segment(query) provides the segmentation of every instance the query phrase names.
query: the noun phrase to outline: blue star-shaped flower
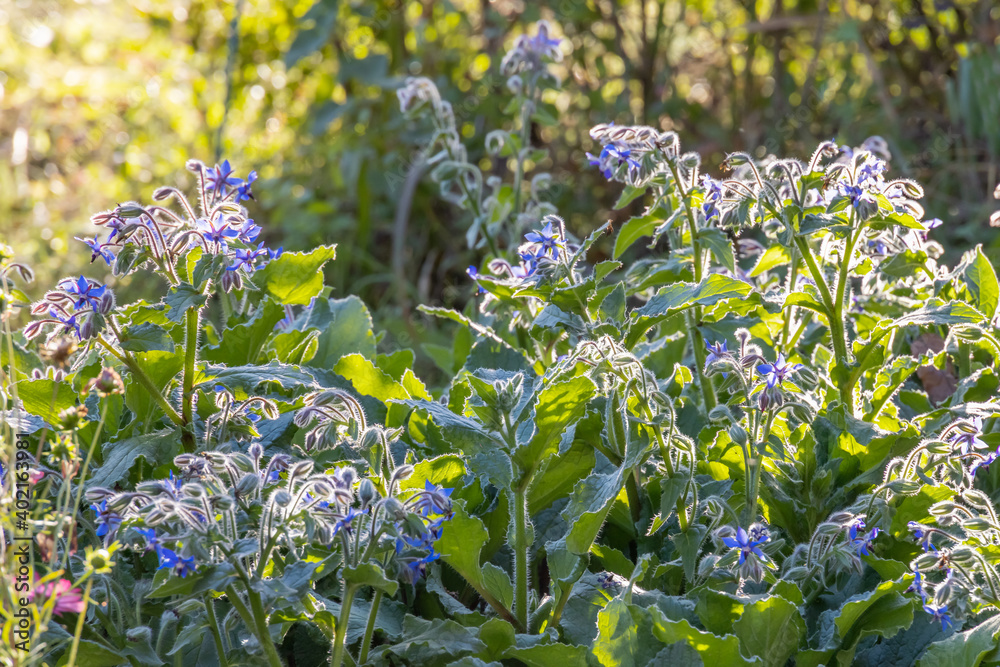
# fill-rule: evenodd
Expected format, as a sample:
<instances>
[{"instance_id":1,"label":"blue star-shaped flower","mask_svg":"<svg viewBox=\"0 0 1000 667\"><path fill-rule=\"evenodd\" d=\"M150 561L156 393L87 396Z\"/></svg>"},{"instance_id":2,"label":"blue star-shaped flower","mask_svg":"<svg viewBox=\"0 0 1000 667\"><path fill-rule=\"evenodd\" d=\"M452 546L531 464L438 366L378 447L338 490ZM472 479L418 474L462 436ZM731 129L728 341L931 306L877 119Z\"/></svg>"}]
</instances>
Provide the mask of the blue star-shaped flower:
<instances>
[{"instance_id":1,"label":"blue star-shaped flower","mask_svg":"<svg viewBox=\"0 0 1000 667\"><path fill-rule=\"evenodd\" d=\"M84 243L92 250L91 264L100 256L110 267L115 258L113 254L105 248L111 245L110 243L102 244L99 239L99 236L95 236L93 240L83 238L75 237L75 239ZM113 230L112 235L115 234Z\"/></svg>"},{"instance_id":2,"label":"blue star-shaped flower","mask_svg":"<svg viewBox=\"0 0 1000 667\"><path fill-rule=\"evenodd\" d=\"M235 187L239 186L244 181L236 177L232 176L233 171L227 158L222 164L208 170L206 177L206 190L213 190L221 192L226 186Z\"/></svg>"},{"instance_id":3,"label":"blue star-shaped flower","mask_svg":"<svg viewBox=\"0 0 1000 667\"><path fill-rule=\"evenodd\" d=\"M58 284L58 288L61 289L69 294L78 296L73 306L79 309L89 304L96 310L100 303L101 298L107 289L106 286L91 281L81 275L78 279L65 279Z\"/></svg>"},{"instance_id":4,"label":"blue star-shaped flower","mask_svg":"<svg viewBox=\"0 0 1000 667\"><path fill-rule=\"evenodd\" d=\"M525 235L525 239L529 242L539 244L539 249L535 256L539 258L547 256L552 259L558 258L560 250L565 250L565 242L559 230L553 229L553 225L550 220L540 232L534 231L530 232Z\"/></svg>"},{"instance_id":5,"label":"blue star-shaped flower","mask_svg":"<svg viewBox=\"0 0 1000 667\"><path fill-rule=\"evenodd\" d=\"M189 574L196 570L194 556L182 557L174 551L164 547L160 547L157 551L160 563L158 569L168 568L172 569L175 575L184 578Z\"/></svg>"},{"instance_id":6,"label":"blue star-shaped flower","mask_svg":"<svg viewBox=\"0 0 1000 667\"><path fill-rule=\"evenodd\" d=\"M255 170L250 172L246 180L240 181L237 186L237 201L245 201L251 199L255 199L251 191L251 185L257 178L257 173Z\"/></svg>"},{"instance_id":7,"label":"blue star-shaped flower","mask_svg":"<svg viewBox=\"0 0 1000 667\"><path fill-rule=\"evenodd\" d=\"M783 354L779 353L774 364L762 364L757 366L757 372L766 379L768 388L772 388L779 385L794 371L802 367L802 364L786 362Z\"/></svg>"},{"instance_id":8,"label":"blue star-shaped flower","mask_svg":"<svg viewBox=\"0 0 1000 667\"><path fill-rule=\"evenodd\" d=\"M737 527L736 536L723 538L723 541L726 546L740 550L739 559L739 565L743 564L748 556L752 553L761 559L766 558L762 551L759 549L759 545L767 541L767 538L751 540L747 533L742 527Z\"/></svg>"},{"instance_id":9,"label":"blue star-shaped flower","mask_svg":"<svg viewBox=\"0 0 1000 667\"><path fill-rule=\"evenodd\" d=\"M107 508L107 501L103 500L98 504L92 504L90 509L96 513L95 525L97 525L96 534L99 537L106 537L114 533L121 524L122 520L121 516L116 512Z\"/></svg>"},{"instance_id":10,"label":"blue star-shaped flower","mask_svg":"<svg viewBox=\"0 0 1000 667\"><path fill-rule=\"evenodd\" d=\"M946 630L953 625L946 605L935 606L927 604L924 605L924 610L936 620L940 622L943 630Z\"/></svg>"}]
</instances>

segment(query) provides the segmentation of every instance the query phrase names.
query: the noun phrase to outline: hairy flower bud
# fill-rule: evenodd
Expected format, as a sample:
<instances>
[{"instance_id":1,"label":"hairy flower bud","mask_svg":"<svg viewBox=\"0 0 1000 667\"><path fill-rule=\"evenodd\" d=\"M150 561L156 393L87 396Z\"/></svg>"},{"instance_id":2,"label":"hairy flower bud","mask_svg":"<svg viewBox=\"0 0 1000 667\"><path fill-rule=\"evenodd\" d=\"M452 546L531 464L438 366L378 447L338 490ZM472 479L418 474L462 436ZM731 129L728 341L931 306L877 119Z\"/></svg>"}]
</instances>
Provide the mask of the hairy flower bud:
<instances>
[{"instance_id":1,"label":"hairy flower bud","mask_svg":"<svg viewBox=\"0 0 1000 667\"><path fill-rule=\"evenodd\" d=\"M393 521L401 521L405 519L408 514L402 502L394 497L389 497L384 501L384 505L386 512L388 518Z\"/></svg>"},{"instance_id":2,"label":"hairy flower bud","mask_svg":"<svg viewBox=\"0 0 1000 667\"><path fill-rule=\"evenodd\" d=\"M380 497L377 489L370 479L366 478L361 481L358 494L362 510L368 510Z\"/></svg>"},{"instance_id":3,"label":"hairy flower bud","mask_svg":"<svg viewBox=\"0 0 1000 667\"><path fill-rule=\"evenodd\" d=\"M236 486L236 492L238 496L246 497L255 493L260 486L261 481L259 476L255 474L249 473L243 476L238 482Z\"/></svg>"}]
</instances>

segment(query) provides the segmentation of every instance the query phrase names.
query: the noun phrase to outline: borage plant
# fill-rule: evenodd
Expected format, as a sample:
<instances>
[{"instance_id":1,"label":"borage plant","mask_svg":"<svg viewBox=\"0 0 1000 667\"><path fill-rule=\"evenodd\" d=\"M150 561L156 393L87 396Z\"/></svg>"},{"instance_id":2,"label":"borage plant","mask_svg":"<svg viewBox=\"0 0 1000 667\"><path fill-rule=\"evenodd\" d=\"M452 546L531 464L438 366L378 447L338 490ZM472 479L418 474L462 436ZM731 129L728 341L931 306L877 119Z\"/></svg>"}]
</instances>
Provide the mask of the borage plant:
<instances>
[{"instance_id":1,"label":"borage plant","mask_svg":"<svg viewBox=\"0 0 1000 667\"><path fill-rule=\"evenodd\" d=\"M467 161L448 106L429 81L410 81L399 95L405 111L430 108L435 129L429 154L444 194L470 212L469 244L487 254L472 272L476 293L466 311L424 307L458 327L453 350L429 350L451 377L429 390L413 372L414 351L380 349L368 312L357 298L332 299L320 273L333 247L292 254L268 249L246 208L252 179L236 177L229 166L188 165L198 184L193 205L177 187L156 190L156 205L125 204L94 218L111 235L87 241L96 266L111 265L114 281L133 273L155 278L165 294L156 302L117 303L116 284L72 276L30 307L36 320L4 341L4 428L27 433L24 454L5 453L3 465L29 471L36 494L29 520L39 544L40 654L50 662L98 655L102 664L157 665L195 660L224 664L525 665L798 664L974 665L995 655L1000 618L1000 525L993 500L1000 486L995 322L1000 285L981 247L946 268L914 181L892 178L891 159L877 138L854 150L824 142L807 161L730 155L723 175L704 174L698 154L683 152L677 135L646 127L603 125L592 129L591 164L624 189L618 206L642 199L646 210L615 231L604 225L576 239L526 180L535 159L528 124L539 117L550 62L560 58L553 28L540 26L518 41L502 68L512 80L514 128L489 140L512 169L512 185L490 180ZM24 301L3 272L4 313ZM593 260L614 232L609 259Z\"/></svg>"}]
</instances>

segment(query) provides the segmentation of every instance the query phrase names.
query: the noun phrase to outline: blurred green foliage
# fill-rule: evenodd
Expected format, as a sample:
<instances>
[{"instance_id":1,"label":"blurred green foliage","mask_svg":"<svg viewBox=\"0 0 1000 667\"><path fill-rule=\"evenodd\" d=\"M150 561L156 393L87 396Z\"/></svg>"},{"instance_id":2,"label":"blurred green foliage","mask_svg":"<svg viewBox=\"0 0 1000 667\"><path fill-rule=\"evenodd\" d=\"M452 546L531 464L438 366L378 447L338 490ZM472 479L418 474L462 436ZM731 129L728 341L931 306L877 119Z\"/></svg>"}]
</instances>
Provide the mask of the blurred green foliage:
<instances>
[{"instance_id":1,"label":"blurred green foliage","mask_svg":"<svg viewBox=\"0 0 1000 667\"><path fill-rule=\"evenodd\" d=\"M584 235L609 218L620 222L636 211L612 211L617 194L586 161L590 126L601 122L642 123L679 131L686 148L710 156L706 169L714 174L726 151L804 155L821 138L858 146L867 136L882 135L892 151L891 174L915 177L928 186L927 213L947 221L939 236L947 246L992 245L995 260L1000 244L988 227L992 190L1000 176L1000 7L993 0L829 2L618 0L373 1L293 0L137 0L101 2L0 2L0 238L39 271L38 291L60 276L85 270L87 254L72 238L95 233L88 216L126 199L149 199L154 185L185 177L184 160L230 158L241 176L255 168L262 176L251 212L272 236L266 242L294 250L322 243L340 244L329 278L338 293L359 293L370 303L395 342L405 346L439 337L410 304L462 305L474 292L464 269L481 258L465 246L465 214L442 201L428 179L420 179L416 149L428 129L403 119L394 92L408 75L430 76L453 106L461 133L484 171L504 176L509 164L492 164L481 147L486 131L515 124L504 108L511 97L497 68L514 37L540 17L551 20L563 42L562 88L546 93L545 108L558 122L532 128L532 142L549 149L550 157L532 168L555 175L549 197L576 233ZM417 189L409 207L407 181Z\"/></svg>"}]
</instances>

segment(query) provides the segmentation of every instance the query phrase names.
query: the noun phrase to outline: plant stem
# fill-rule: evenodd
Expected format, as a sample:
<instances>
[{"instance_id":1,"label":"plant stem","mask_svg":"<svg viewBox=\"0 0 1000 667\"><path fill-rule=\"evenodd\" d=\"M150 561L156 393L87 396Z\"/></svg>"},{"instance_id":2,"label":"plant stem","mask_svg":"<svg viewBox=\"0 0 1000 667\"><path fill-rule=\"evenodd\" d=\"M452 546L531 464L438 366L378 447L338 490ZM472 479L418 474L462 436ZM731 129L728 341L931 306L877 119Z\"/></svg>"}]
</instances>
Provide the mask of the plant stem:
<instances>
[{"instance_id":1,"label":"plant stem","mask_svg":"<svg viewBox=\"0 0 1000 667\"><path fill-rule=\"evenodd\" d=\"M696 369L704 401L706 412L712 410L718 404L712 380L704 374L705 358L705 343L699 328L701 317L701 306L694 306L692 313L686 316L688 326L692 334L692 342L693 350L696 361ZM679 197L684 207L688 221L691 238L694 279L696 283L701 283L703 271L701 257L701 250L697 235L698 231L696 220L677 168L673 162L668 162Z\"/></svg>"},{"instance_id":2,"label":"plant stem","mask_svg":"<svg viewBox=\"0 0 1000 667\"><path fill-rule=\"evenodd\" d=\"M345 642L350 613L357 586L353 584L345 584L345 591L341 603L341 612L336 626L334 643L332 648L331 667L341 667L343 661L345 650Z\"/></svg>"},{"instance_id":3,"label":"plant stem","mask_svg":"<svg viewBox=\"0 0 1000 667\"><path fill-rule=\"evenodd\" d=\"M267 615L265 611L259 594L251 588L249 586L247 592L259 640L271 667L281 667L282 665L268 628Z\"/></svg>"},{"instance_id":4,"label":"plant stem","mask_svg":"<svg viewBox=\"0 0 1000 667\"><path fill-rule=\"evenodd\" d=\"M382 590L376 590L372 601L372 605L361 647L358 663L363 665L367 661L376 622L379 607L383 594Z\"/></svg>"},{"instance_id":5,"label":"plant stem","mask_svg":"<svg viewBox=\"0 0 1000 667\"><path fill-rule=\"evenodd\" d=\"M100 336L97 341L110 352L127 366L130 372L149 394L169 419L178 426L183 426L183 421L181 417L165 398L162 393L143 370L129 351L125 350L119 352Z\"/></svg>"},{"instance_id":6,"label":"plant stem","mask_svg":"<svg viewBox=\"0 0 1000 667\"><path fill-rule=\"evenodd\" d=\"M848 358L845 327L842 317L842 306L838 308L821 271L805 239L801 237L796 237L795 241L818 288L823 299L835 357L847 373ZM853 382L848 380L844 382L837 382L842 402L853 411ZM841 287L838 283L838 293L842 294ZM848 262L845 261L842 271Z\"/></svg>"},{"instance_id":7,"label":"plant stem","mask_svg":"<svg viewBox=\"0 0 1000 667\"><path fill-rule=\"evenodd\" d=\"M214 607L214 601L209 595L205 594L203 598L210 624L210 629L212 633L218 656L220 667L230 667L226 657L220 629Z\"/></svg>"},{"instance_id":8,"label":"plant stem","mask_svg":"<svg viewBox=\"0 0 1000 667\"><path fill-rule=\"evenodd\" d=\"M92 589L93 579L88 579L83 596L83 607L78 616L76 627L67 665L69 667L74 667L87 610L90 600L90 593Z\"/></svg>"},{"instance_id":9,"label":"plant stem","mask_svg":"<svg viewBox=\"0 0 1000 667\"><path fill-rule=\"evenodd\" d=\"M185 451L189 453L193 452L195 448L193 413L194 401L194 380L196 361L198 336L200 323L200 309L196 307L190 309L186 312L185 335L185 354L183 380L182 409L182 417L184 424L184 430L182 436L182 441Z\"/></svg>"},{"instance_id":10,"label":"plant stem","mask_svg":"<svg viewBox=\"0 0 1000 667\"><path fill-rule=\"evenodd\" d=\"M528 550L526 525L527 519L527 507L525 485L521 484L513 490L513 504L512 508L515 534L513 547L515 556L515 590L514 613L522 627L527 627L528 614L527 609L528 587Z\"/></svg>"}]
</instances>

